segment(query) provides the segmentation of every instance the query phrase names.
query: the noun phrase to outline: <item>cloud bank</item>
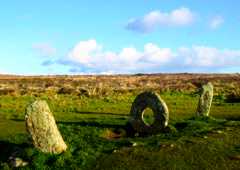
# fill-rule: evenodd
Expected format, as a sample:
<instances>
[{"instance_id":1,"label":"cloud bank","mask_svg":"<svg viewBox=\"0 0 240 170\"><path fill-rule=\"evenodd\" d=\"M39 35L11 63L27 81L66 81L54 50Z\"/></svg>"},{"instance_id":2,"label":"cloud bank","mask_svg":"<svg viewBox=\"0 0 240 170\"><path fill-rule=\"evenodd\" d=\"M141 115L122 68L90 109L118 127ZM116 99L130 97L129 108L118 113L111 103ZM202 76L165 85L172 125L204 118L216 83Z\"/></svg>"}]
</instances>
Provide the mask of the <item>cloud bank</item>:
<instances>
[{"instance_id":1,"label":"cloud bank","mask_svg":"<svg viewBox=\"0 0 240 170\"><path fill-rule=\"evenodd\" d=\"M138 18L134 18L129 20L126 26L127 29L130 30L143 33L151 32L158 28L158 27L173 26L183 26L190 25L194 20L194 13L189 9L185 7L181 7L170 12L154 11L149 12L149 13L142 17Z\"/></svg>"},{"instance_id":2,"label":"cloud bank","mask_svg":"<svg viewBox=\"0 0 240 170\"><path fill-rule=\"evenodd\" d=\"M167 72L217 72L234 67L240 66L240 50L220 49L212 47L196 45L189 47L180 47L175 50L169 48L165 48L153 43L146 43L141 50L139 50L133 47L126 47L118 52L105 50L101 44L98 44L96 40L92 39L86 41L82 41L75 45L65 58L60 59L55 63L69 67L69 72L76 73L95 73L93 74L102 73L106 74L125 73L144 73ZM47 66L50 63L46 63Z\"/></svg>"}]
</instances>

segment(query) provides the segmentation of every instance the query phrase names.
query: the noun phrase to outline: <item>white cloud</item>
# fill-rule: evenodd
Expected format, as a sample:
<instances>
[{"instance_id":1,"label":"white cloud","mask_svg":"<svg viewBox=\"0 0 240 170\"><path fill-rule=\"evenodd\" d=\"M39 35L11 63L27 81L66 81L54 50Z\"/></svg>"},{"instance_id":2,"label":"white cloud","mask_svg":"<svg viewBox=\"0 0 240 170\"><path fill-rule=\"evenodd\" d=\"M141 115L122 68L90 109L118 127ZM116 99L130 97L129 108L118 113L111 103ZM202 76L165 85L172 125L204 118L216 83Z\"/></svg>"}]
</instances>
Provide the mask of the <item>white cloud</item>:
<instances>
[{"instance_id":1,"label":"white cloud","mask_svg":"<svg viewBox=\"0 0 240 170\"><path fill-rule=\"evenodd\" d=\"M158 46L151 43L144 45L144 51L139 51L133 47L129 47L123 48L120 52L104 51L102 50L101 45L97 44L96 40L89 40L87 41L83 41L78 43L68 55L68 59L86 68L92 69L99 70L103 72L109 72L109 70L116 72L123 70L128 71L132 71L137 70L142 66L146 65L146 63L155 65L156 63L159 65L167 63L173 55L170 49L160 48Z\"/></svg>"},{"instance_id":2,"label":"white cloud","mask_svg":"<svg viewBox=\"0 0 240 170\"><path fill-rule=\"evenodd\" d=\"M55 55L56 53L56 49L49 44L47 43L37 43L38 44L34 44L32 47L38 54L44 57L51 57Z\"/></svg>"},{"instance_id":3,"label":"white cloud","mask_svg":"<svg viewBox=\"0 0 240 170\"><path fill-rule=\"evenodd\" d=\"M89 40L87 41L83 41L78 43L69 54L69 58L73 60L83 64L87 64L93 55L98 52L101 48L97 43L95 40Z\"/></svg>"},{"instance_id":4,"label":"white cloud","mask_svg":"<svg viewBox=\"0 0 240 170\"><path fill-rule=\"evenodd\" d=\"M184 7L177 9L171 12L173 13L169 14L170 24L175 25L187 25L193 22L194 15L192 11L190 9Z\"/></svg>"},{"instance_id":5,"label":"white cloud","mask_svg":"<svg viewBox=\"0 0 240 170\"><path fill-rule=\"evenodd\" d=\"M102 48L102 46L97 43L96 40L80 41L69 53L66 60L70 62L65 62L65 65L71 65L71 72L84 73L99 73L97 74L106 73L126 73L149 72L183 72L191 72L192 70L199 71L205 70L206 71L210 71L217 70L221 69L240 66L240 50L222 49L218 49L213 47L203 46L181 47L174 51L169 48L162 48L157 45L152 43L148 43L144 45L143 50L138 50L133 47L125 47L119 52L107 51Z\"/></svg>"},{"instance_id":6,"label":"white cloud","mask_svg":"<svg viewBox=\"0 0 240 170\"><path fill-rule=\"evenodd\" d=\"M160 48L156 45L151 43L149 43L144 46L144 52L145 60L150 62L165 63L169 62L172 58L174 54L172 53L171 49L167 48Z\"/></svg>"},{"instance_id":7,"label":"white cloud","mask_svg":"<svg viewBox=\"0 0 240 170\"><path fill-rule=\"evenodd\" d=\"M240 66L240 50L235 50L223 49L223 50L212 47L202 46L194 46L190 48L184 47L178 49L178 56L182 56L184 61L185 61L185 66L202 67L218 67L220 68L236 66Z\"/></svg>"},{"instance_id":8,"label":"white cloud","mask_svg":"<svg viewBox=\"0 0 240 170\"><path fill-rule=\"evenodd\" d=\"M130 19L127 24L126 27L127 29L139 32L150 32L157 28L157 27L166 26L183 26L191 24L194 20L194 16L193 12L190 9L183 7L176 9L168 13L159 11L153 11L147 14L143 17L142 18Z\"/></svg>"},{"instance_id":9,"label":"white cloud","mask_svg":"<svg viewBox=\"0 0 240 170\"><path fill-rule=\"evenodd\" d=\"M209 25L211 29L216 29L220 27L224 22L224 18L221 16L216 16L213 18L212 19L210 22L210 25Z\"/></svg>"}]
</instances>

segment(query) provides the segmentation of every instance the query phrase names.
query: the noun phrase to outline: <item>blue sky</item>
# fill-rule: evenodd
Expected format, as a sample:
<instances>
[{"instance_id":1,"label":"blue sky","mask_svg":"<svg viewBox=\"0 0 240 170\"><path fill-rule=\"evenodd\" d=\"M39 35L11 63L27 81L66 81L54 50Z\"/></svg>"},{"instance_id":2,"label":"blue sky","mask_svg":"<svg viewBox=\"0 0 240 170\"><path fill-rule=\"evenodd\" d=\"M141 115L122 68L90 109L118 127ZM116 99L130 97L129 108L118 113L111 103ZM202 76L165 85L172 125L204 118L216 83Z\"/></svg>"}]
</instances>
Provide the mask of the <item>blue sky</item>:
<instances>
[{"instance_id":1,"label":"blue sky","mask_svg":"<svg viewBox=\"0 0 240 170\"><path fill-rule=\"evenodd\" d=\"M240 1L236 0L190 0L133 0L129 1L125 0L100 1L86 0L50 0L33 1L27 0L10 0L1 2L0 11L0 19L1 23L0 30L0 73L25 74L103 74L128 73L185 72L240 72L240 14L239 9Z\"/></svg>"}]
</instances>

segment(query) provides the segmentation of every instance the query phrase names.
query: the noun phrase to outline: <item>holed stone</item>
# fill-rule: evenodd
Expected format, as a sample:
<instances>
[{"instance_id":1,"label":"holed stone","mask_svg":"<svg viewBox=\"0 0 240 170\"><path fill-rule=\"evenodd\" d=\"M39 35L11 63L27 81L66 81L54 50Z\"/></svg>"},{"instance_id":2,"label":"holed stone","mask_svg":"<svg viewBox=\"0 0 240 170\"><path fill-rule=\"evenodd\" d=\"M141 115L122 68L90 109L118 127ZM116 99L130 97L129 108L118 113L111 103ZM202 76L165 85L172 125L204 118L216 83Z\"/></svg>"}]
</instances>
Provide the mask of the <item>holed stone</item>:
<instances>
[{"instance_id":1,"label":"holed stone","mask_svg":"<svg viewBox=\"0 0 240 170\"><path fill-rule=\"evenodd\" d=\"M164 101L157 93L149 91L147 91L138 95L134 101L131 108L130 114L131 118L130 117L129 124L131 125L135 132L145 134L153 134L161 132L168 124L169 116L168 108L165 102ZM153 124L149 125L144 123L143 117L144 111L147 107L148 108L152 109L155 118Z\"/></svg>"}]
</instances>

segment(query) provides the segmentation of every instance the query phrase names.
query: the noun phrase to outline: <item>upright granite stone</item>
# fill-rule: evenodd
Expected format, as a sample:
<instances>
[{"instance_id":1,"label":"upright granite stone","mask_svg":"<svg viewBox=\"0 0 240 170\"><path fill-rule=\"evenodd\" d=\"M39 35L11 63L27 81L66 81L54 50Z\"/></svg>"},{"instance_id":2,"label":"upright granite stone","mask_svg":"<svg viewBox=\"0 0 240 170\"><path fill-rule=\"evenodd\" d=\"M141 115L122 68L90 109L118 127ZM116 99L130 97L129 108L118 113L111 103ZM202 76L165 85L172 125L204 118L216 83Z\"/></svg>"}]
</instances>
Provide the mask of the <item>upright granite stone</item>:
<instances>
[{"instance_id":1,"label":"upright granite stone","mask_svg":"<svg viewBox=\"0 0 240 170\"><path fill-rule=\"evenodd\" d=\"M26 127L32 138L34 146L44 153L49 153L58 154L64 152L67 148L67 146L64 141L58 129L54 119L53 115L50 110L46 101L39 101L41 100L33 102L33 103L27 107L25 117L26 123Z\"/></svg>"},{"instance_id":2,"label":"upright granite stone","mask_svg":"<svg viewBox=\"0 0 240 170\"><path fill-rule=\"evenodd\" d=\"M202 85L200 92L200 96L198 105L197 110L197 116L209 116L209 114L210 110L213 97L213 87L212 83L208 82L207 84Z\"/></svg>"},{"instance_id":3,"label":"upright granite stone","mask_svg":"<svg viewBox=\"0 0 240 170\"><path fill-rule=\"evenodd\" d=\"M130 113L131 119L130 117L129 124L131 125L135 132L145 134L153 134L161 132L168 124L169 114L168 109L166 104L157 93L149 91L141 93L137 96L132 105ZM144 111L147 107L148 108L152 109L155 118L153 124L149 125L144 123L143 117Z\"/></svg>"}]
</instances>

